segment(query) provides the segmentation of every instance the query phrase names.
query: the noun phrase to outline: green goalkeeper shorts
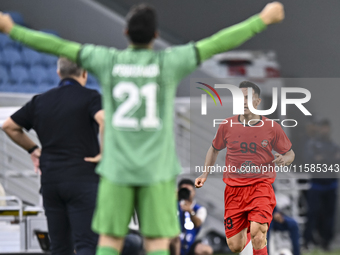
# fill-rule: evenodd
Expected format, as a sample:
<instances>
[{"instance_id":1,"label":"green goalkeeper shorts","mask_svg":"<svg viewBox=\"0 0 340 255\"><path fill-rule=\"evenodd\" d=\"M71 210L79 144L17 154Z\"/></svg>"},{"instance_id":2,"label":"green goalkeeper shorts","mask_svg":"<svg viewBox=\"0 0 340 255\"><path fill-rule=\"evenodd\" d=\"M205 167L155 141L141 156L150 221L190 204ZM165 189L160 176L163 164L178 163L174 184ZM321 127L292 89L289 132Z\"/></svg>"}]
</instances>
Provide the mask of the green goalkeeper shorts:
<instances>
[{"instance_id":1,"label":"green goalkeeper shorts","mask_svg":"<svg viewBox=\"0 0 340 255\"><path fill-rule=\"evenodd\" d=\"M130 186L113 183L105 178L101 178L98 191L97 204L92 224L92 228L94 232L111 236L120 237L124 237L128 232L128 227L135 208L138 216L140 231L144 237L157 238L169 238L177 236L180 232L178 215L177 214L176 189L175 179L146 186Z\"/></svg>"}]
</instances>

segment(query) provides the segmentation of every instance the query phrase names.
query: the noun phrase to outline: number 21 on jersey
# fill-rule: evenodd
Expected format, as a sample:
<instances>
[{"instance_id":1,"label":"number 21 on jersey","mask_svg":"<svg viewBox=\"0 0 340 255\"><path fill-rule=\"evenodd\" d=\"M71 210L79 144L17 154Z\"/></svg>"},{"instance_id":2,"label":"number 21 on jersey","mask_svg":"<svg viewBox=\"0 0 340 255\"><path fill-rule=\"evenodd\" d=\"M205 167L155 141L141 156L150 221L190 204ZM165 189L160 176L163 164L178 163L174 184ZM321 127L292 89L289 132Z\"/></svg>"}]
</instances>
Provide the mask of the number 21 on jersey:
<instances>
[{"instance_id":1,"label":"number 21 on jersey","mask_svg":"<svg viewBox=\"0 0 340 255\"><path fill-rule=\"evenodd\" d=\"M122 102L117 108L113 115L112 120L112 126L121 130L132 131L138 131L142 129L147 130L156 130L160 129L162 125L162 121L159 117L157 106L157 92L159 88L158 83L148 83L144 85L139 88L135 83L131 82L119 82L113 89L113 97L115 101ZM142 105L142 100L145 99L145 116L139 119L133 115L139 110Z\"/></svg>"}]
</instances>

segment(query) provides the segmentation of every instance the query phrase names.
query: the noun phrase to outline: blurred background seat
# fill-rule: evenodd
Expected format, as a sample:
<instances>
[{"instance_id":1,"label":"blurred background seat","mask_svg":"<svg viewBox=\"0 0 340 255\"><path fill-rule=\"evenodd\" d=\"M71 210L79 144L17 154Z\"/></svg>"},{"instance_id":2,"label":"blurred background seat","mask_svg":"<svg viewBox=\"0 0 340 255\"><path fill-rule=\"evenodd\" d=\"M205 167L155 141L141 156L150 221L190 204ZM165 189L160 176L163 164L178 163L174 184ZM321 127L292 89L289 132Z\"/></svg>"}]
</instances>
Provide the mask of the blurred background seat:
<instances>
[{"instance_id":1,"label":"blurred background seat","mask_svg":"<svg viewBox=\"0 0 340 255\"><path fill-rule=\"evenodd\" d=\"M27 82L31 81L28 71L24 66L18 65L14 65L16 66L11 67L10 72L10 79L11 83L19 85L25 83L23 82Z\"/></svg>"},{"instance_id":2,"label":"blurred background seat","mask_svg":"<svg viewBox=\"0 0 340 255\"><path fill-rule=\"evenodd\" d=\"M7 83L9 79L9 76L6 68L5 67L5 66L0 65L0 83L1 85Z\"/></svg>"},{"instance_id":3,"label":"blurred background seat","mask_svg":"<svg viewBox=\"0 0 340 255\"><path fill-rule=\"evenodd\" d=\"M49 76L46 68L40 65L34 65L33 67L32 65L29 71L30 76L32 81L37 84L44 83L53 83L52 77L51 79Z\"/></svg>"},{"instance_id":4,"label":"blurred background seat","mask_svg":"<svg viewBox=\"0 0 340 255\"><path fill-rule=\"evenodd\" d=\"M0 48L4 48L5 45L11 41L11 40L7 35L0 33Z\"/></svg>"},{"instance_id":5,"label":"blurred background seat","mask_svg":"<svg viewBox=\"0 0 340 255\"><path fill-rule=\"evenodd\" d=\"M28 66L38 64L42 64L42 54L29 48L25 47L24 46L21 53L23 58L23 59Z\"/></svg>"},{"instance_id":6,"label":"blurred background seat","mask_svg":"<svg viewBox=\"0 0 340 255\"><path fill-rule=\"evenodd\" d=\"M14 48L4 48L4 49L2 53L3 57L3 64L8 65L6 66L11 67L19 64L20 65L24 65L25 63L21 55L20 51Z\"/></svg>"},{"instance_id":7,"label":"blurred background seat","mask_svg":"<svg viewBox=\"0 0 340 255\"><path fill-rule=\"evenodd\" d=\"M42 53L41 56L41 60L42 64L43 64L47 67L51 66L55 66L57 63L58 58L54 56L47 54Z\"/></svg>"},{"instance_id":8,"label":"blurred background seat","mask_svg":"<svg viewBox=\"0 0 340 255\"><path fill-rule=\"evenodd\" d=\"M57 73L57 67L58 66L54 65L47 68L47 72L48 76L52 81L52 82L56 87L59 84L60 80L60 79Z\"/></svg>"}]
</instances>

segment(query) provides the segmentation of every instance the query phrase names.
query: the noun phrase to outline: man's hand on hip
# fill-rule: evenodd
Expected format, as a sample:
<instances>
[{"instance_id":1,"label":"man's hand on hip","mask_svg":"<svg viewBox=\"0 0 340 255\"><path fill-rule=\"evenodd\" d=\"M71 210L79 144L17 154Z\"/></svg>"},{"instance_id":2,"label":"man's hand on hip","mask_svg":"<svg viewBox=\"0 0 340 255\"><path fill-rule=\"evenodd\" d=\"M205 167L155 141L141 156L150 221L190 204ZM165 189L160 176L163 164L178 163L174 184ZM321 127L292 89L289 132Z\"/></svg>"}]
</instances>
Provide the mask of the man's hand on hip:
<instances>
[{"instance_id":1,"label":"man's hand on hip","mask_svg":"<svg viewBox=\"0 0 340 255\"><path fill-rule=\"evenodd\" d=\"M83 159L87 162L96 163L100 162L101 158L101 154L99 154L94 157L86 157Z\"/></svg>"},{"instance_id":2,"label":"man's hand on hip","mask_svg":"<svg viewBox=\"0 0 340 255\"><path fill-rule=\"evenodd\" d=\"M9 34L14 25L14 23L10 15L9 14L5 14L1 12L0 13L0 32L4 33Z\"/></svg>"},{"instance_id":3,"label":"man's hand on hip","mask_svg":"<svg viewBox=\"0 0 340 255\"><path fill-rule=\"evenodd\" d=\"M41 176L40 163L41 150L42 149L38 148L36 149L30 154L32 162L33 162L34 168L35 173L39 173Z\"/></svg>"}]
</instances>

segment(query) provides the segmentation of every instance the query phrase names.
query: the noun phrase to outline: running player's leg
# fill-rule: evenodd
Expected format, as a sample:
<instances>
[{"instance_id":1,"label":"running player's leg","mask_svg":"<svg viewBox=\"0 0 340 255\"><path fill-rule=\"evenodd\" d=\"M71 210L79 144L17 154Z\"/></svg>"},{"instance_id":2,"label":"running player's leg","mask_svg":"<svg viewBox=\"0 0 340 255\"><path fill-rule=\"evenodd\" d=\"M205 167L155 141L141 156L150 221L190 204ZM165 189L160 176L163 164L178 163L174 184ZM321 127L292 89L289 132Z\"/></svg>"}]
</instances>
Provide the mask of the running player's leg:
<instances>
[{"instance_id":1,"label":"running player's leg","mask_svg":"<svg viewBox=\"0 0 340 255\"><path fill-rule=\"evenodd\" d=\"M115 184L105 178L102 178L99 185L97 201L97 206L94 215L92 226L93 231L100 234L96 255L118 255L121 251L123 247L124 239L128 232L128 225L131 219L134 210L135 192L135 188L130 186Z\"/></svg>"},{"instance_id":2,"label":"running player's leg","mask_svg":"<svg viewBox=\"0 0 340 255\"><path fill-rule=\"evenodd\" d=\"M241 252L250 240L250 236L247 233L247 229L249 226L249 222L247 216L247 212L244 210L243 205L242 197L244 193L247 194L246 188L242 187L233 187L226 185L224 197L225 208L224 219L225 232L226 236L227 243L231 251L235 253L237 252Z\"/></svg>"},{"instance_id":3,"label":"running player's leg","mask_svg":"<svg viewBox=\"0 0 340 255\"><path fill-rule=\"evenodd\" d=\"M141 232L145 238L145 247L147 254L158 255L168 255L169 251L170 239L178 236L180 232L179 223L177 215L176 189L175 179L158 183L151 185L138 188L137 195L136 208L139 219L140 228Z\"/></svg>"},{"instance_id":4,"label":"running player's leg","mask_svg":"<svg viewBox=\"0 0 340 255\"><path fill-rule=\"evenodd\" d=\"M251 239L254 251L255 250L262 250L265 246L266 248L266 239L268 228L268 224L266 223L260 223L252 221L250 224L250 231ZM264 253L263 254L267 254L268 253ZM261 254L263 253L258 253L260 254L263 255Z\"/></svg>"},{"instance_id":5,"label":"running player's leg","mask_svg":"<svg viewBox=\"0 0 340 255\"><path fill-rule=\"evenodd\" d=\"M245 247L247 243L247 228L245 228L236 234L229 238L228 237L226 238L229 249L234 253L238 253L242 251Z\"/></svg>"},{"instance_id":6,"label":"running player's leg","mask_svg":"<svg viewBox=\"0 0 340 255\"><path fill-rule=\"evenodd\" d=\"M253 255L268 255L266 241L267 232L270 224L272 220L272 213L276 204L275 195L273 189L271 185L267 183L259 183L252 185L248 199L248 205L249 211L248 216L248 220L251 221L250 227L250 231L253 248Z\"/></svg>"}]
</instances>

